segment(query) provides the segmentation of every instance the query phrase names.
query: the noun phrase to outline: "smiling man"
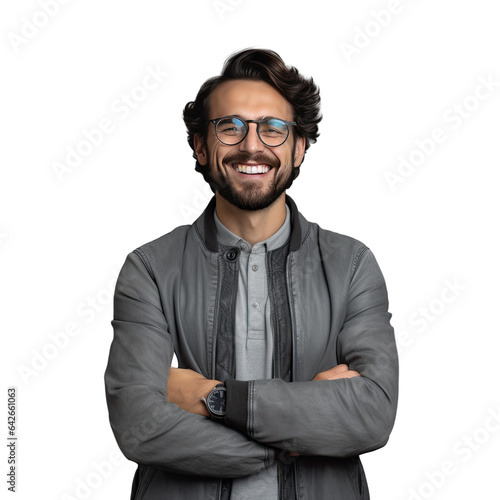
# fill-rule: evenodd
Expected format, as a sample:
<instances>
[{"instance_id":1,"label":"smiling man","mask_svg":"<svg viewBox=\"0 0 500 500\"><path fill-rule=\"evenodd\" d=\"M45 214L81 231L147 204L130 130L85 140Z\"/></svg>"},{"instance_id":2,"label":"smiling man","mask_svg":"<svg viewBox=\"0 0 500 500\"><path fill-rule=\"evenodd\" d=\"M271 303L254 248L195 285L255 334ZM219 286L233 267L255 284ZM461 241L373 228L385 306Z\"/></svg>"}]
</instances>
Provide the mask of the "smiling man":
<instances>
[{"instance_id":1,"label":"smiling man","mask_svg":"<svg viewBox=\"0 0 500 500\"><path fill-rule=\"evenodd\" d=\"M227 209L233 211L233 207L245 211L235 218L246 217L261 218L270 211L278 209L283 217L285 212L284 191L289 188L293 181L294 168L300 166L305 152L305 137L296 138L289 130L297 124L293 120L293 111L291 106L277 90L263 81L241 80L230 80L222 83L211 93L209 103L210 114L222 117L209 120L214 126L208 136L194 135L194 147L199 163L207 167L206 177L216 192L218 214ZM274 203L281 197L281 203Z\"/></svg>"},{"instance_id":2,"label":"smiling man","mask_svg":"<svg viewBox=\"0 0 500 500\"><path fill-rule=\"evenodd\" d=\"M386 445L396 414L398 369L397 356L384 279L370 250L359 241L323 229L305 219L286 192L299 173L307 149L318 138L319 88L270 50L247 49L228 58L220 76L205 81L195 100L185 106L184 117L197 168L216 194L199 219L135 250L128 256L120 274L115 292L114 337L105 378L111 425L123 453L138 464L131 499L317 500L326 499L353 500L370 498L359 455ZM180 368L170 368L174 352Z\"/></svg>"}]
</instances>

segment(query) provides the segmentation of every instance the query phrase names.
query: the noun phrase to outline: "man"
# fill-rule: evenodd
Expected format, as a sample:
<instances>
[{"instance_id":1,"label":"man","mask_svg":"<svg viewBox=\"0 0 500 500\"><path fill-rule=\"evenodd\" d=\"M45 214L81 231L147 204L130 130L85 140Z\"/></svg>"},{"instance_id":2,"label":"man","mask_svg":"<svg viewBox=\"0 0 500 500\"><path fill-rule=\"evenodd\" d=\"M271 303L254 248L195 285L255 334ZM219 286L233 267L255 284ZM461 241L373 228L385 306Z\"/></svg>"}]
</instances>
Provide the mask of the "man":
<instances>
[{"instance_id":1,"label":"man","mask_svg":"<svg viewBox=\"0 0 500 500\"><path fill-rule=\"evenodd\" d=\"M202 86L195 101L185 106L184 117L197 167L216 194L199 219L135 250L128 256L120 274L115 292L114 337L105 378L111 425L123 454L139 464L133 484L132 499L258 499L354 500L370 498L359 454L382 447L388 440L396 413L398 365L384 279L372 254L365 245L349 237L326 231L304 219L286 192L298 174L307 148L318 137L319 91L312 79L303 78L294 67L287 67L274 51L252 49L239 52L226 61L221 76L210 79ZM169 368L175 352L180 368Z\"/></svg>"}]
</instances>

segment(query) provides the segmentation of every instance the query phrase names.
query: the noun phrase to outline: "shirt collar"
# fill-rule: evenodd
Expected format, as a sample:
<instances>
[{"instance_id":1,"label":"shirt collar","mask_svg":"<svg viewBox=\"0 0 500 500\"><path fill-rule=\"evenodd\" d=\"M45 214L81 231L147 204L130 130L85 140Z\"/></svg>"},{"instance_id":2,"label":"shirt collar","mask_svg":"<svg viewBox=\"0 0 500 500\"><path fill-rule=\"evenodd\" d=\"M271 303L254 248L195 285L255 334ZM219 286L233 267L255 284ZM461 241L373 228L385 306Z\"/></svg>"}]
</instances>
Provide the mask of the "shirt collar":
<instances>
[{"instance_id":1,"label":"shirt collar","mask_svg":"<svg viewBox=\"0 0 500 500\"><path fill-rule=\"evenodd\" d=\"M284 245L291 235L290 209L286 204L286 217L284 223L278 230L278 231L264 241L256 243L253 246L242 238L236 235L223 225L216 214L216 210L214 210L214 218L216 231L216 235L218 243L229 246L236 246L243 251L257 253L269 251L276 249Z\"/></svg>"}]
</instances>

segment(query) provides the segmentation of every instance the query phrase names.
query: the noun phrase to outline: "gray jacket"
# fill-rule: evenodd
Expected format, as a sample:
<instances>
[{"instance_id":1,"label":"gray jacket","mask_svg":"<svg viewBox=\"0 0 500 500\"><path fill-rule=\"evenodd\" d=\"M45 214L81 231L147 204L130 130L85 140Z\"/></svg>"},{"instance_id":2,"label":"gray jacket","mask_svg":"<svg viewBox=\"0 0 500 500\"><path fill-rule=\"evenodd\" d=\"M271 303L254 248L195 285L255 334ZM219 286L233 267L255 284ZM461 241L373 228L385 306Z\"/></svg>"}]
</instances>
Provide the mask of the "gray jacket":
<instances>
[{"instance_id":1,"label":"gray jacket","mask_svg":"<svg viewBox=\"0 0 500 500\"><path fill-rule=\"evenodd\" d=\"M305 220L288 196L293 232L286 246L268 253L266 262L273 323L274 353L274 379L245 382L234 380L233 332L238 272L238 249L217 245L213 216L214 198L193 226L182 226L129 254L120 273L115 291L114 334L105 380L111 426L123 455L139 464L133 483L132 500L158 500L162 499L217 500L230 498L231 478L254 474L278 462L280 499L331 500L368 500L369 494L359 455L386 445L397 411L398 362L384 279L370 249L354 239L325 230ZM166 399L167 380L174 352L181 367L193 369L208 378L227 382L227 421L223 424L184 411ZM342 362L362 376L331 381L312 381L315 375ZM295 458L289 452L301 453Z\"/></svg>"}]
</instances>

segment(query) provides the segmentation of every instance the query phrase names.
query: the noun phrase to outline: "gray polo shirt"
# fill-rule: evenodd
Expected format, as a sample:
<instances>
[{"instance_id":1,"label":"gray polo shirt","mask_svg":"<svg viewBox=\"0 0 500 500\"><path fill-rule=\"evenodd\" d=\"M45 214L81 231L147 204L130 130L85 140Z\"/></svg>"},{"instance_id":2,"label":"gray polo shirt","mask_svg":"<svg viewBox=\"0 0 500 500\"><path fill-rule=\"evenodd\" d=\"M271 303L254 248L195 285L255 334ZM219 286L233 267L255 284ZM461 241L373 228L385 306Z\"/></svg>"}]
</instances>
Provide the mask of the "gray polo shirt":
<instances>
[{"instance_id":1,"label":"gray polo shirt","mask_svg":"<svg viewBox=\"0 0 500 500\"><path fill-rule=\"evenodd\" d=\"M233 233L222 224L214 210L214 216L218 243L240 248L238 287L236 302L235 333L235 356L236 380L249 380L268 379L273 377L273 335L267 284L266 253L285 245L291 234L290 210L286 205L286 220L278 231L265 241L252 245ZM233 480L231 500L276 500L278 495L277 466L275 465L258 474Z\"/></svg>"}]
</instances>

